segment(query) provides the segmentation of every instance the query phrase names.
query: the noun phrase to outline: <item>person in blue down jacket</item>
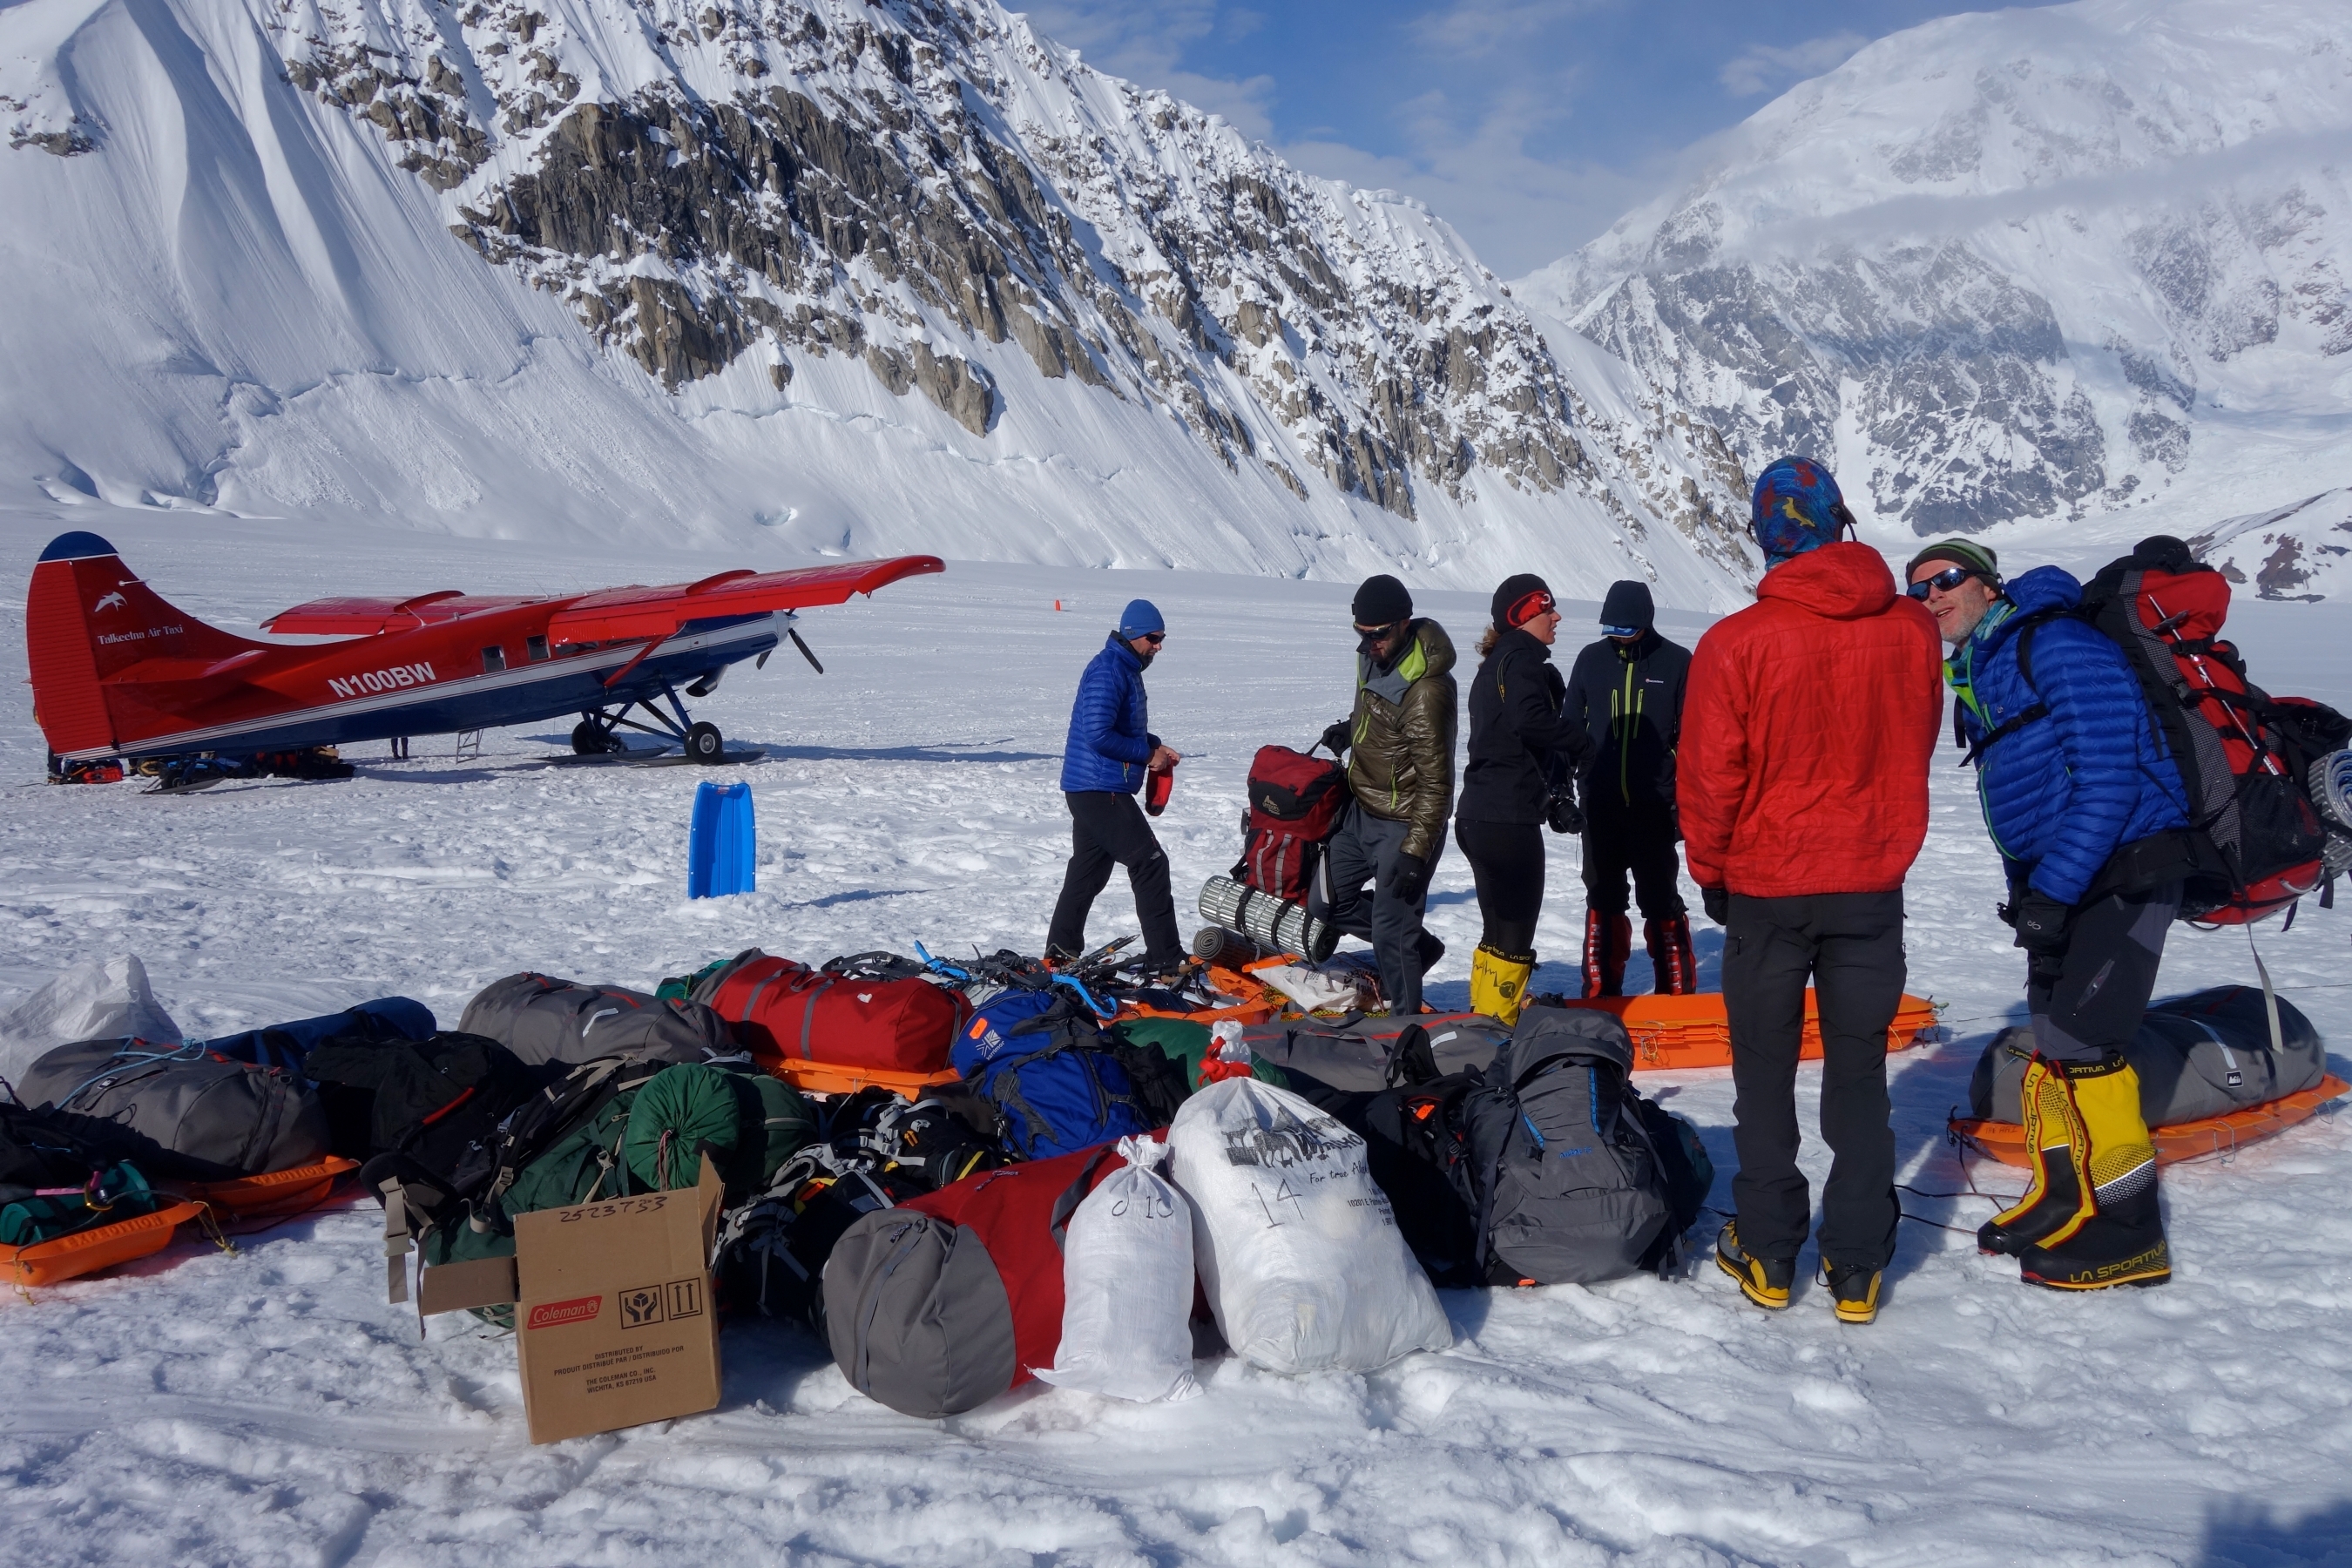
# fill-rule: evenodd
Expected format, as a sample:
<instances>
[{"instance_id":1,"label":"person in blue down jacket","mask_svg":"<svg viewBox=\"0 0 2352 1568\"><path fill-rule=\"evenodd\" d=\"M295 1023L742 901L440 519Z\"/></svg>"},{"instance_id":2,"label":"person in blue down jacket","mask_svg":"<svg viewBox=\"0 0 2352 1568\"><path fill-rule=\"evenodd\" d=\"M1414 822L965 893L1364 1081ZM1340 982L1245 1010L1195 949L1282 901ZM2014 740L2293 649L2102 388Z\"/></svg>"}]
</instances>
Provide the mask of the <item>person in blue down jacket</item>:
<instances>
[{"instance_id":1,"label":"person in blue down jacket","mask_svg":"<svg viewBox=\"0 0 2352 1568\"><path fill-rule=\"evenodd\" d=\"M1980 1249L2019 1257L2028 1283L2074 1289L2160 1283L2170 1277L2152 1142L2142 1116L2137 1076L2121 1053L2141 1022L2191 864L2186 789L2124 651L2074 611L2082 602L2081 584L2059 567L2042 566L2003 584L1993 552L1963 540L1929 546L1909 563L1909 594L1927 605L1952 650L1946 671L1957 696L1956 724L1976 768L1984 820L2004 860L2011 896L2001 910L2028 955L2027 996L2035 1044L2021 1093L2033 1176L2024 1197L1979 1230Z\"/></svg>"},{"instance_id":2,"label":"person in blue down jacket","mask_svg":"<svg viewBox=\"0 0 2352 1568\"><path fill-rule=\"evenodd\" d=\"M1086 953L1085 925L1093 902L1107 885L1114 863L1128 870L1147 945L1145 963L1151 973L1173 973L1186 960L1174 913L1169 862L1135 797L1151 774L1172 770L1181 758L1149 730L1147 695L1141 675L1166 640L1164 620L1150 601L1137 598L1125 607L1119 624L1081 675L1070 721L1061 784L1072 816L1074 847L1047 936L1046 956L1056 961Z\"/></svg>"}]
</instances>

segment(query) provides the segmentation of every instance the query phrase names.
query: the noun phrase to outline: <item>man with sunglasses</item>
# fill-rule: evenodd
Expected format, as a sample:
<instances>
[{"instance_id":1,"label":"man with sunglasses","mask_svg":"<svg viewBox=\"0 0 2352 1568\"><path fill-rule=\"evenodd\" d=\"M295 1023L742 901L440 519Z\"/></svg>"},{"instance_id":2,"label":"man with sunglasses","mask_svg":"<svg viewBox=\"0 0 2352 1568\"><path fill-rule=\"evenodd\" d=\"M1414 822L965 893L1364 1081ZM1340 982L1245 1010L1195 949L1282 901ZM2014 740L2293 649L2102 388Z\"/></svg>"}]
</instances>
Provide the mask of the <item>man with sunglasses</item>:
<instances>
[{"instance_id":1,"label":"man with sunglasses","mask_svg":"<svg viewBox=\"0 0 2352 1568\"><path fill-rule=\"evenodd\" d=\"M1437 622L1414 616L1410 593L1396 577L1381 574L1361 584L1351 605L1358 641L1356 694L1351 719L1329 726L1321 742L1337 755L1346 753L1351 800L1320 861L1309 896L1309 911L1372 944L1391 1016L1421 1012L1423 975L1444 952L1444 945L1423 928L1424 900L1432 869L1443 850L1453 799L1457 709L1454 647Z\"/></svg>"},{"instance_id":2,"label":"man with sunglasses","mask_svg":"<svg viewBox=\"0 0 2352 1568\"><path fill-rule=\"evenodd\" d=\"M1980 1250L2018 1257L2025 1282L2074 1290L2160 1283L2170 1277L2152 1143L2141 1112L2137 1075L2121 1054L2141 1022L2193 858L2186 843L2187 794L2124 652L2075 612L2083 598L2080 583L2060 568L2043 565L2004 584L1992 551L1962 540L1925 548L1908 564L1908 594L1927 607L1952 652L1945 668L1956 696L1955 726L1976 769L1983 817L2007 869L2011 898L2000 911L2028 956L2026 995L2035 1045L2021 1092L2032 1173L2026 1194L1979 1230Z\"/></svg>"},{"instance_id":3,"label":"man with sunglasses","mask_svg":"<svg viewBox=\"0 0 2352 1568\"><path fill-rule=\"evenodd\" d=\"M1818 1117L1833 1160L1822 1195L1820 1260L1834 1317L1853 1325L1874 1321L1899 1220L1886 1069L1886 1036L1906 983L1903 885L1928 827L1928 771L1942 715L1941 665L1932 617L1901 594L1884 557L1844 536L1854 525L1830 471L1802 458L1783 458L1758 478L1749 526L1768 562L1754 604L1711 626L1693 652L1678 760L1677 798L1688 866L1711 919L1727 927L1722 973L1735 1085L1736 1216L1718 1236L1717 1264L1759 1307L1787 1308L1811 1212L1794 1100L1809 981L1815 994L1823 1053Z\"/></svg>"},{"instance_id":4,"label":"man with sunglasses","mask_svg":"<svg viewBox=\"0 0 2352 1568\"><path fill-rule=\"evenodd\" d=\"M1154 974L1173 974L1187 957L1175 918L1169 862L1135 797L1150 775L1174 769L1181 757L1148 730L1148 700L1141 675L1163 645L1167 635L1161 615L1149 600L1132 600L1081 678L1070 721L1061 784L1072 816L1074 847L1046 939L1050 959L1076 958L1087 951L1084 929L1093 902L1108 883L1114 864L1127 868L1146 942L1145 965Z\"/></svg>"},{"instance_id":5,"label":"man with sunglasses","mask_svg":"<svg viewBox=\"0 0 2352 1568\"><path fill-rule=\"evenodd\" d=\"M1683 994L1696 992L1696 962L1686 907L1680 894L1675 773L1690 653L1655 632L1654 599L1645 583L1626 579L1611 584L1601 610L1602 637L1580 652L1567 681L1567 715L1588 729L1595 748L1584 778L1583 876L1587 896L1582 995L1588 997L1621 995L1632 940L1626 882L1630 874L1643 915L1655 994Z\"/></svg>"}]
</instances>

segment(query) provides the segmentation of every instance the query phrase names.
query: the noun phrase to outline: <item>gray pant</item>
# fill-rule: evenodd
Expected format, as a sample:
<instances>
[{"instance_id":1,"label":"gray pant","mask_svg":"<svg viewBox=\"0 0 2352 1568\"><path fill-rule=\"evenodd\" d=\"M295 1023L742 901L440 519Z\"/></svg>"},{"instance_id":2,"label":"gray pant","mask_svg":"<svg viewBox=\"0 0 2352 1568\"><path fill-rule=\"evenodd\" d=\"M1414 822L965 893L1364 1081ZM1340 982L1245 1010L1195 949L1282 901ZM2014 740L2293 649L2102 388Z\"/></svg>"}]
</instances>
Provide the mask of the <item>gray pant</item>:
<instances>
[{"instance_id":1,"label":"gray pant","mask_svg":"<svg viewBox=\"0 0 2352 1568\"><path fill-rule=\"evenodd\" d=\"M1383 994L1388 998L1391 1016L1418 1014L1422 1005L1422 978L1424 971L1423 916L1426 894L1408 904L1393 897L1387 885L1411 825L1376 816L1351 802L1326 848L1308 894L1308 912L1373 945ZM1443 847L1442 837L1431 855L1432 870Z\"/></svg>"},{"instance_id":2,"label":"gray pant","mask_svg":"<svg viewBox=\"0 0 2352 1568\"><path fill-rule=\"evenodd\" d=\"M2093 1065L2125 1048L2138 1029L2156 984L2166 937L2182 902L2182 884L2174 882L2139 892L2108 895L2076 906L2069 921L2067 945L2062 954L2029 957L2027 997L2036 1046L2047 1058L2074 1065Z\"/></svg>"}]
</instances>

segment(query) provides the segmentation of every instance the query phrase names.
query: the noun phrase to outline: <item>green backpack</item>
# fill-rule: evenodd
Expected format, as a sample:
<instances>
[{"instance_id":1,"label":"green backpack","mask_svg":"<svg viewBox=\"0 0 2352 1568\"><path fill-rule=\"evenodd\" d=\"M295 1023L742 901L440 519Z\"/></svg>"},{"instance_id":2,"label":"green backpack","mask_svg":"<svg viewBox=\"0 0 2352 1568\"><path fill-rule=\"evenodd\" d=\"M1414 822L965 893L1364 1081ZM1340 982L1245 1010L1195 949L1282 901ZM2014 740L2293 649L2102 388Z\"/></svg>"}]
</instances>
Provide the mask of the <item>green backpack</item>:
<instances>
[{"instance_id":1,"label":"green backpack","mask_svg":"<svg viewBox=\"0 0 2352 1568\"><path fill-rule=\"evenodd\" d=\"M1201 1086L1200 1070L1213 1040L1211 1026L1176 1017L1138 1016L1121 1019L1109 1032L1134 1045L1153 1047L1172 1061L1181 1064L1188 1088L1196 1091ZM1253 1061L1252 1077L1278 1088L1290 1088L1289 1079L1280 1067L1261 1057Z\"/></svg>"},{"instance_id":2,"label":"green backpack","mask_svg":"<svg viewBox=\"0 0 2352 1568\"><path fill-rule=\"evenodd\" d=\"M513 1255L513 1215L638 1193L691 1188L699 1178L699 1153L708 1149L723 1182L730 1205L763 1191L778 1169L814 1136L814 1121L805 1101L791 1085L762 1072L702 1064L676 1064L598 1102L580 1123L526 1167L489 1210L436 1228L423 1248L428 1265Z\"/></svg>"}]
</instances>

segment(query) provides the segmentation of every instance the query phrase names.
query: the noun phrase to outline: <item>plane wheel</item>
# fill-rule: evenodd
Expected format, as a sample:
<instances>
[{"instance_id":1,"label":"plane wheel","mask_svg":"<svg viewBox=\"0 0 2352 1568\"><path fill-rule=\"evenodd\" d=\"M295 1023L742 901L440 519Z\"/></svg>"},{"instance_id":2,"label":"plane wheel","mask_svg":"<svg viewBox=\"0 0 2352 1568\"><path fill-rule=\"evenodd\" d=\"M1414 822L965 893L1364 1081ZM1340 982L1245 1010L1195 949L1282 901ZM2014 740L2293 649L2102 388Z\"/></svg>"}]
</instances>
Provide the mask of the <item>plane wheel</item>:
<instances>
[{"instance_id":1,"label":"plane wheel","mask_svg":"<svg viewBox=\"0 0 2352 1568\"><path fill-rule=\"evenodd\" d=\"M591 721L583 720L572 732L571 741L575 753L581 755L602 755L620 751L622 746L611 731Z\"/></svg>"},{"instance_id":2,"label":"plane wheel","mask_svg":"<svg viewBox=\"0 0 2352 1568\"><path fill-rule=\"evenodd\" d=\"M686 754L693 763L705 765L717 764L724 759L724 740L718 727L706 721L695 723L688 730L684 742Z\"/></svg>"}]
</instances>

